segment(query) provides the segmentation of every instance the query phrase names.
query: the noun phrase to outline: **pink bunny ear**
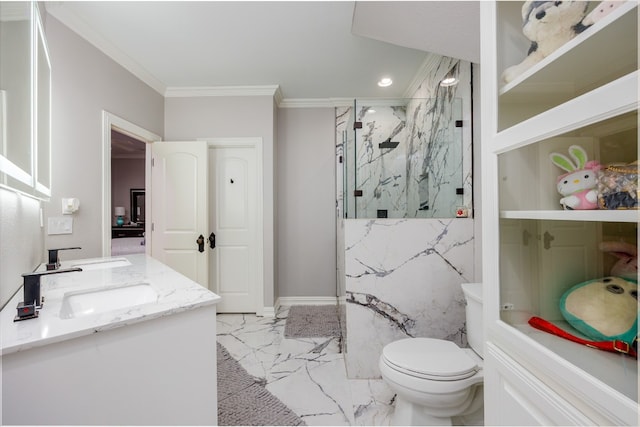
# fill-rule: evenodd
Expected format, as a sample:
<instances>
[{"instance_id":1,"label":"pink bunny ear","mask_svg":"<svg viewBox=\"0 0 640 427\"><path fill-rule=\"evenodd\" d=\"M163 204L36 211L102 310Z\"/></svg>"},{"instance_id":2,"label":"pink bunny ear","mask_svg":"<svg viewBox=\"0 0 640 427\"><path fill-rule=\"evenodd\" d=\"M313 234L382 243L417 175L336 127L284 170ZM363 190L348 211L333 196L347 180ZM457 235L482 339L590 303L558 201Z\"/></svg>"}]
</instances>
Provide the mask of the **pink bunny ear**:
<instances>
[{"instance_id":1,"label":"pink bunny ear","mask_svg":"<svg viewBox=\"0 0 640 427\"><path fill-rule=\"evenodd\" d=\"M602 251L611 253L615 256L622 259L630 257L637 257L637 246L624 242L615 242L611 241L609 242L600 242L600 248Z\"/></svg>"}]
</instances>

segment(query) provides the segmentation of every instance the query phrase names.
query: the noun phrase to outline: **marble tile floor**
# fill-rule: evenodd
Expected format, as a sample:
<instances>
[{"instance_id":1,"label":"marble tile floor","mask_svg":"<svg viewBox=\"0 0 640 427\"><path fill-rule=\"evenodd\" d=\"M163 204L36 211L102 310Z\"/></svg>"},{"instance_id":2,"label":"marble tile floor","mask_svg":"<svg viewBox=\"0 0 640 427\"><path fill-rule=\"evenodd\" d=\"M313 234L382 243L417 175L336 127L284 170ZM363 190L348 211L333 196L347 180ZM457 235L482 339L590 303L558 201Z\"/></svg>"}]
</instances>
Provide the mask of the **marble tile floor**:
<instances>
[{"instance_id":1,"label":"marble tile floor","mask_svg":"<svg viewBox=\"0 0 640 427\"><path fill-rule=\"evenodd\" d=\"M284 329L289 307L281 307L275 318L266 318L248 314L218 314L217 319L217 339L250 374L264 380L267 389L303 419L307 425L319 425L332 426L347 425L388 426L393 408L393 394L382 380L347 380L345 365L338 338L318 338L290 339L284 338Z\"/></svg>"}]
</instances>

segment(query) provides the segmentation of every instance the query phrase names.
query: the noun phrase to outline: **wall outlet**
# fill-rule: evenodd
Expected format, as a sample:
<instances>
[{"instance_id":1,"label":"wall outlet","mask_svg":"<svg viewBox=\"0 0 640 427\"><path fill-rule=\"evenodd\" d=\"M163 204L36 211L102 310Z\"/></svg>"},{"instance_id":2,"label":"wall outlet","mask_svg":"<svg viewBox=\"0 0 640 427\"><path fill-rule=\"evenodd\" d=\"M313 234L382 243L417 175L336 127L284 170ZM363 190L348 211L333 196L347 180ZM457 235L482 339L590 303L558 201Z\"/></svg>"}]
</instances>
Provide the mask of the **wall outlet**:
<instances>
[{"instance_id":1,"label":"wall outlet","mask_svg":"<svg viewBox=\"0 0 640 427\"><path fill-rule=\"evenodd\" d=\"M501 311L510 311L514 309L514 305L511 303L502 303L500 306Z\"/></svg>"},{"instance_id":2,"label":"wall outlet","mask_svg":"<svg viewBox=\"0 0 640 427\"><path fill-rule=\"evenodd\" d=\"M73 218L68 216L66 217L52 217L48 218L48 235L68 234L72 234Z\"/></svg>"}]
</instances>

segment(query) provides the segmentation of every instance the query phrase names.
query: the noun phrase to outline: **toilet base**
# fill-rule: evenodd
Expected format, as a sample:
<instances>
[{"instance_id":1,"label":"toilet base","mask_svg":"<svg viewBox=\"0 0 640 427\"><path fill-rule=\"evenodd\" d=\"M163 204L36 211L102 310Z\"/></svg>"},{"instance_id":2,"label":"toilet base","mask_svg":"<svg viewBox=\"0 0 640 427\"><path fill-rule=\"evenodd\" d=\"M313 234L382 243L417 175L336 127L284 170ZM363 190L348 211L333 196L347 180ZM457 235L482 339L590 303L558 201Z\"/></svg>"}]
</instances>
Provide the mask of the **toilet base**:
<instances>
[{"instance_id":1,"label":"toilet base","mask_svg":"<svg viewBox=\"0 0 640 427\"><path fill-rule=\"evenodd\" d=\"M436 417L427 413L423 407L411 403L400 398L396 398L395 407L391 420L391 425L396 426L452 426L452 419L449 417Z\"/></svg>"}]
</instances>

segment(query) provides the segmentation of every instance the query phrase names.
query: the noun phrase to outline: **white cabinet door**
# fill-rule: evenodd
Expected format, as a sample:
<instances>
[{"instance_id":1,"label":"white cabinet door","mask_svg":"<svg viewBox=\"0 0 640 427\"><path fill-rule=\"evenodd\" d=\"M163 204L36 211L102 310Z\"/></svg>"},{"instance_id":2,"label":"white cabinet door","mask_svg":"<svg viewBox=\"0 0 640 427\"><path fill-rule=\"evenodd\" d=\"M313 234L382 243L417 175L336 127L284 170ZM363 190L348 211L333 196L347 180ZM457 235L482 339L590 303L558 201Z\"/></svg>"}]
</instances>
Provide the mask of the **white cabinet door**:
<instances>
[{"instance_id":1,"label":"white cabinet door","mask_svg":"<svg viewBox=\"0 0 640 427\"><path fill-rule=\"evenodd\" d=\"M539 425L543 426L560 425L597 425L593 421L533 375L491 343L487 343L485 354L485 425L506 426Z\"/></svg>"},{"instance_id":2,"label":"white cabinet door","mask_svg":"<svg viewBox=\"0 0 640 427\"><path fill-rule=\"evenodd\" d=\"M203 141L185 142L157 142L152 145L152 168L151 177L152 199L152 250L151 255L203 286L208 288L208 257L206 241L208 234L208 161L207 144ZM203 241L201 249L197 241L202 236Z\"/></svg>"}]
</instances>

